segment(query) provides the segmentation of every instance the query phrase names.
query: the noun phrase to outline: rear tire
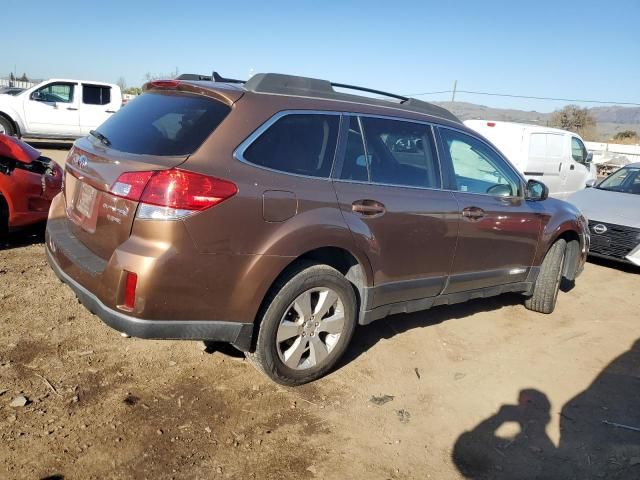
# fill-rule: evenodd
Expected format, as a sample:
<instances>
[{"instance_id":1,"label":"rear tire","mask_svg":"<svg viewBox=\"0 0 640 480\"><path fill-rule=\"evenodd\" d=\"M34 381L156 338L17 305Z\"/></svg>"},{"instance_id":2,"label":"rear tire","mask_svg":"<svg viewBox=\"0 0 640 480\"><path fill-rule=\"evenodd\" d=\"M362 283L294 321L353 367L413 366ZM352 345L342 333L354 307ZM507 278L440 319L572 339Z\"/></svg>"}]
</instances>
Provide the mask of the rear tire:
<instances>
[{"instance_id":1,"label":"rear tire","mask_svg":"<svg viewBox=\"0 0 640 480\"><path fill-rule=\"evenodd\" d=\"M304 384L320 378L330 371L346 350L355 330L357 315L357 301L353 287L340 272L329 266L305 262L292 271L276 284L265 301L258 319L261 320L255 351L246 353L248 360L262 373L272 380L280 384L292 386Z\"/></svg>"},{"instance_id":2,"label":"rear tire","mask_svg":"<svg viewBox=\"0 0 640 480\"><path fill-rule=\"evenodd\" d=\"M532 296L525 300L525 307L530 310L542 313L549 314L553 312L555 308L558 293L564 269L564 264L566 256L567 242L563 239L558 239L551 247L547 253L542 263L540 272L535 284Z\"/></svg>"},{"instance_id":3,"label":"rear tire","mask_svg":"<svg viewBox=\"0 0 640 480\"><path fill-rule=\"evenodd\" d=\"M1 115L0 116L0 133L3 133L9 136L14 136L16 133L15 129L12 123L5 117Z\"/></svg>"}]
</instances>

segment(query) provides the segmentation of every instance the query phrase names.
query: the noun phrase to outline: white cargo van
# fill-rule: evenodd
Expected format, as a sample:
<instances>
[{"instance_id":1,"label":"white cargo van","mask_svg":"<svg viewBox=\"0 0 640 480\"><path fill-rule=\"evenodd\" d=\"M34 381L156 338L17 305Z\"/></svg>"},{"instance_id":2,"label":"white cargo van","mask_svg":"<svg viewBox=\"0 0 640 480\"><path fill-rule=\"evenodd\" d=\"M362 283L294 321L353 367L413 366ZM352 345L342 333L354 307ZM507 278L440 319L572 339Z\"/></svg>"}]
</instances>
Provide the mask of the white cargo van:
<instances>
[{"instance_id":1,"label":"white cargo van","mask_svg":"<svg viewBox=\"0 0 640 480\"><path fill-rule=\"evenodd\" d=\"M565 130L519 123L484 120L466 120L464 124L481 134L494 144L526 177L541 181L547 185L551 196L565 200L572 193L595 183L597 176L596 167L591 163L592 155L588 151L579 135Z\"/></svg>"}]
</instances>

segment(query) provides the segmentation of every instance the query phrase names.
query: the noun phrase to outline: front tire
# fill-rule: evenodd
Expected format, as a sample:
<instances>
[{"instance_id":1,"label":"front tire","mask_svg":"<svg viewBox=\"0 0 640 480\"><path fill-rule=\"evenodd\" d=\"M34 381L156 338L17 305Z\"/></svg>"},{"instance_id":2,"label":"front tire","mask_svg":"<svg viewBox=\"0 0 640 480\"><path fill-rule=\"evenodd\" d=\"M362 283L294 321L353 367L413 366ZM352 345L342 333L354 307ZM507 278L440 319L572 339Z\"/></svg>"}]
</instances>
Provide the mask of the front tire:
<instances>
[{"instance_id":1,"label":"front tire","mask_svg":"<svg viewBox=\"0 0 640 480\"><path fill-rule=\"evenodd\" d=\"M558 239L551 247L547 253L542 263L540 272L534 286L533 295L525 300L525 307L530 310L542 313L549 314L554 311L561 280L564 269L564 264L566 256L567 242L563 239Z\"/></svg>"},{"instance_id":2,"label":"front tire","mask_svg":"<svg viewBox=\"0 0 640 480\"><path fill-rule=\"evenodd\" d=\"M16 133L15 129L12 123L5 117L1 115L0 116L0 132L9 136L14 136Z\"/></svg>"},{"instance_id":3,"label":"front tire","mask_svg":"<svg viewBox=\"0 0 640 480\"><path fill-rule=\"evenodd\" d=\"M263 306L262 315L255 351L246 355L256 368L272 380L280 384L293 386L310 382L323 376L330 371L345 351L354 333L357 316L357 302L353 287L340 272L329 266L309 263L304 263L276 284Z\"/></svg>"}]
</instances>

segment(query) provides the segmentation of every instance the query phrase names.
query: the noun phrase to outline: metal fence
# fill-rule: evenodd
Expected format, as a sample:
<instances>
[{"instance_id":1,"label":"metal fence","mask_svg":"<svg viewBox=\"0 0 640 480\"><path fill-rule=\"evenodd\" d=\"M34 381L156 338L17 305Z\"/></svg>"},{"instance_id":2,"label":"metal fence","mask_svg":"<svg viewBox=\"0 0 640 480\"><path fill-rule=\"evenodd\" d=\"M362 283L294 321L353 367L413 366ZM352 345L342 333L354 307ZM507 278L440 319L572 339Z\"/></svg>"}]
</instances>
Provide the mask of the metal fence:
<instances>
[{"instance_id":1,"label":"metal fence","mask_svg":"<svg viewBox=\"0 0 640 480\"><path fill-rule=\"evenodd\" d=\"M4 79L0 78L0 87L12 87L23 88L25 89L30 88L35 85L37 83L26 81L12 80L8 79Z\"/></svg>"},{"instance_id":2,"label":"metal fence","mask_svg":"<svg viewBox=\"0 0 640 480\"><path fill-rule=\"evenodd\" d=\"M607 174L620 167L631 163L640 162L640 145L629 145L608 143L592 142L585 142L586 148L593 153L593 162L598 167L598 171L602 174Z\"/></svg>"}]
</instances>

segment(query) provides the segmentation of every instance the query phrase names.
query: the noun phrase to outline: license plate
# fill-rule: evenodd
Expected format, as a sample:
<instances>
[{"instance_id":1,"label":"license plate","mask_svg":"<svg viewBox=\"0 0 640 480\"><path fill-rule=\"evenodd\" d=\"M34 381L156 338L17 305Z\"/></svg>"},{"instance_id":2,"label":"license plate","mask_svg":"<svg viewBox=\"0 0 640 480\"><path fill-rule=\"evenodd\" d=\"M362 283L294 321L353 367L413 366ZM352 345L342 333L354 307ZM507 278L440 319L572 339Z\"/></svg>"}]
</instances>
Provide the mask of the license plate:
<instances>
[{"instance_id":1,"label":"license plate","mask_svg":"<svg viewBox=\"0 0 640 480\"><path fill-rule=\"evenodd\" d=\"M82 183L76 204L76 210L85 217L91 217L96 197L97 190L89 185Z\"/></svg>"}]
</instances>

